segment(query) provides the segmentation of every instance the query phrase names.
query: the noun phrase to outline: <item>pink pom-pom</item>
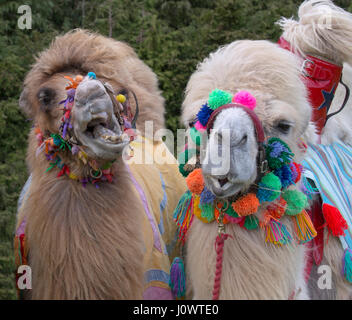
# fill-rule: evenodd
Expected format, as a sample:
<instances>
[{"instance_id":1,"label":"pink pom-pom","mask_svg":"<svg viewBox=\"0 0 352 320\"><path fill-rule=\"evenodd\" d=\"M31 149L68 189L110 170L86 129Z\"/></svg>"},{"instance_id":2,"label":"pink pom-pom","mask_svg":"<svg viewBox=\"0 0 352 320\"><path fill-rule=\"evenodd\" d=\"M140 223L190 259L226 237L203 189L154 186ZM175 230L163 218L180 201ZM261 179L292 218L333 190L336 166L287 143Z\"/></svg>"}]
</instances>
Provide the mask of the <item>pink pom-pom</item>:
<instances>
[{"instance_id":1,"label":"pink pom-pom","mask_svg":"<svg viewBox=\"0 0 352 320\"><path fill-rule=\"evenodd\" d=\"M232 102L237 103L245 106L252 110L256 107L256 100L249 92L245 91L240 91L234 95Z\"/></svg>"},{"instance_id":2,"label":"pink pom-pom","mask_svg":"<svg viewBox=\"0 0 352 320\"><path fill-rule=\"evenodd\" d=\"M206 129L206 127L202 125L198 120L194 125L195 129L196 129L200 132L204 132Z\"/></svg>"}]
</instances>

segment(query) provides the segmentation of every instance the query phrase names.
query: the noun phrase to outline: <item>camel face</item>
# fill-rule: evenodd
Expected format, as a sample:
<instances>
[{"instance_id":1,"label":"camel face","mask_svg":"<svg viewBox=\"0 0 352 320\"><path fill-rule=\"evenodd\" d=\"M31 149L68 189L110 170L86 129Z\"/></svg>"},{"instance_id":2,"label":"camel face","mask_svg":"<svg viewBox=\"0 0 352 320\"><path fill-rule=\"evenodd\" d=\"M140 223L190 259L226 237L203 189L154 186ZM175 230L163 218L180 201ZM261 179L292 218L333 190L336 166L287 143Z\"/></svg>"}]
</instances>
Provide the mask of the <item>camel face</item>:
<instances>
[{"instance_id":1,"label":"camel face","mask_svg":"<svg viewBox=\"0 0 352 320\"><path fill-rule=\"evenodd\" d=\"M253 123L248 115L242 109L228 109L221 112L215 120L214 129L210 135L204 162L202 166L203 174L208 188L218 197L229 197L247 189L256 180L256 167L257 145ZM220 157L215 159L216 154Z\"/></svg>"},{"instance_id":2,"label":"camel face","mask_svg":"<svg viewBox=\"0 0 352 320\"><path fill-rule=\"evenodd\" d=\"M247 192L252 184L256 181L258 171L257 166L258 144L254 125L252 120L247 113L240 109L235 108L233 109L227 109L219 113L216 119L206 147L205 157L202 166L204 178L208 188L218 197L225 198ZM277 137L289 143L292 149L297 149L297 146L291 141L298 135L299 129L295 124L298 119L295 119L293 106L291 114L286 114L281 110L290 110L290 106L286 105L284 101L278 101L271 103L270 118L266 110L266 117L259 116L266 135L268 137Z\"/></svg>"},{"instance_id":3,"label":"camel face","mask_svg":"<svg viewBox=\"0 0 352 320\"><path fill-rule=\"evenodd\" d=\"M300 139L311 127L309 120L311 111L307 98L306 90L300 78L300 72L298 60L291 54L275 45L265 41L238 41L220 49L203 62L192 76L187 86L182 117L185 124L194 118L202 105L208 101L209 93L216 89L224 90L232 94L244 90L252 94L257 102L254 111L261 123L265 133L266 138L275 137L282 139L290 148L295 155L294 161L299 161L303 154L298 146ZM252 120L242 109L231 109L222 110L217 116L215 120L203 153L202 170L206 185L217 197L225 198L246 192L255 181L257 177L257 163L258 145Z\"/></svg>"},{"instance_id":4,"label":"camel face","mask_svg":"<svg viewBox=\"0 0 352 320\"><path fill-rule=\"evenodd\" d=\"M114 107L111 98L108 94L104 86L100 81L92 79L85 79L77 88L75 99L75 105L72 111L73 121L73 128L76 139L87 148L85 150L90 157L107 160L114 160L122 151L129 141L128 136L122 134L122 129L114 112ZM115 110L118 112L121 110Z\"/></svg>"}]
</instances>

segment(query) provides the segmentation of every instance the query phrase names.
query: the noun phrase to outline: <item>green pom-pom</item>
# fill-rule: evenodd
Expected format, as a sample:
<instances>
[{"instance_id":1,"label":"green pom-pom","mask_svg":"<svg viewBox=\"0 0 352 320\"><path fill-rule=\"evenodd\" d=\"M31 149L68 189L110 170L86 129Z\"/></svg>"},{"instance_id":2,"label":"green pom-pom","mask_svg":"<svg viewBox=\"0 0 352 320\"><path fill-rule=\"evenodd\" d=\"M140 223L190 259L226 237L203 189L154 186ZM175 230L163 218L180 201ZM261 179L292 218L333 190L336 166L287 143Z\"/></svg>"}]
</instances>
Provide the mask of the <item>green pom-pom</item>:
<instances>
[{"instance_id":1,"label":"green pom-pom","mask_svg":"<svg viewBox=\"0 0 352 320\"><path fill-rule=\"evenodd\" d=\"M282 185L280 180L273 172L267 174L263 177L259 183L259 187L256 195L260 202L273 201L279 197L281 192Z\"/></svg>"},{"instance_id":2,"label":"green pom-pom","mask_svg":"<svg viewBox=\"0 0 352 320\"><path fill-rule=\"evenodd\" d=\"M225 212L226 214L232 217L236 218L240 217L239 216L233 209L231 205L230 204L228 208Z\"/></svg>"},{"instance_id":3,"label":"green pom-pom","mask_svg":"<svg viewBox=\"0 0 352 320\"><path fill-rule=\"evenodd\" d=\"M190 130L190 136L193 142L198 146L202 145L201 144L202 139L202 135L198 130L193 127Z\"/></svg>"},{"instance_id":4,"label":"green pom-pom","mask_svg":"<svg viewBox=\"0 0 352 320\"><path fill-rule=\"evenodd\" d=\"M287 203L287 205L285 213L288 215L296 215L301 213L304 208L308 206L308 203L307 196L303 193L297 190L288 190L284 192L282 196L283 198Z\"/></svg>"},{"instance_id":5,"label":"green pom-pom","mask_svg":"<svg viewBox=\"0 0 352 320\"><path fill-rule=\"evenodd\" d=\"M281 166L287 165L291 162L294 155L289 147L285 142L278 138L273 137L275 138L270 138L265 146L266 154L266 159L268 162L269 168L273 169L277 169L283 167Z\"/></svg>"},{"instance_id":6,"label":"green pom-pom","mask_svg":"<svg viewBox=\"0 0 352 320\"><path fill-rule=\"evenodd\" d=\"M245 218L245 220L244 227L248 230L254 230L258 228L259 226L259 220L256 216L252 215L250 215Z\"/></svg>"},{"instance_id":7,"label":"green pom-pom","mask_svg":"<svg viewBox=\"0 0 352 320\"><path fill-rule=\"evenodd\" d=\"M207 219L208 221L209 222L213 220L214 220L215 216L214 215L214 207L210 204L201 204L203 205L199 205L199 207L201 210L201 217Z\"/></svg>"},{"instance_id":8,"label":"green pom-pom","mask_svg":"<svg viewBox=\"0 0 352 320\"><path fill-rule=\"evenodd\" d=\"M221 106L229 103L232 101L233 95L225 91L217 89L214 89L209 96L208 103L210 109L214 110Z\"/></svg>"}]
</instances>

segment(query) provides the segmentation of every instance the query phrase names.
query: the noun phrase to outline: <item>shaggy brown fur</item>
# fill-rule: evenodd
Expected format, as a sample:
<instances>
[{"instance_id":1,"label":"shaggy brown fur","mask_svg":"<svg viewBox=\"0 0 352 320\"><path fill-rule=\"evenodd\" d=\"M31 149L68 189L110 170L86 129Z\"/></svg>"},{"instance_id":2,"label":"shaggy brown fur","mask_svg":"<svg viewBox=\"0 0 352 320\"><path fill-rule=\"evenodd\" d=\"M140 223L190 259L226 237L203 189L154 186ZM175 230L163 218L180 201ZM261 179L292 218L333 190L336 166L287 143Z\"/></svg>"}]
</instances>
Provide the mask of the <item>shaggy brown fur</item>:
<instances>
[{"instance_id":1,"label":"shaggy brown fur","mask_svg":"<svg viewBox=\"0 0 352 320\"><path fill-rule=\"evenodd\" d=\"M137 196L122 162L114 166L116 183L103 185L97 190L92 184L84 188L75 181L66 178L56 179L57 172L43 173L48 164L44 157L38 157L32 172L32 181L28 199L20 210L19 222L22 215L26 215L27 221L26 234L29 247L29 264L32 269L32 282L33 288L30 292L32 299L137 299L142 298L143 284L143 249L142 234L137 231L141 229L140 213L144 211L141 203L135 200ZM36 141L31 137L29 153L33 153Z\"/></svg>"},{"instance_id":2,"label":"shaggy brown fur","mask_svg":"<svg viewBox=\"0 0 352 320\"><path fill-rule=\"evenodd\" d=\"M124 164L120 158L112 167L115 179L112 184L102 184L98 190L92 185L87 185L85 189L77 182L66 178L56 179L57 171L44 172L49 165L43 154L36 156L37 143L33 129L29 136L28 162L32 177L27 199L19 210L18 224L25 216L27 220L26 234L29 251L29 264L32 268L32 289L27 298L40 299L135 299L142 298L143 286L143 266L144 244L142 239L140 215L145 210L134 188ZM20 99L20 105L25 111L43 131L58 132L58 125L63 112L56 106L65 96L65 75L85 74L90 71L95 72L98 78L109 82L116 91L126 88L135 92L139 100L140 114L137 125L142 132L143 121L153 120L155 130L164 126L164 115L163 99L158 88L155 74L142 62L128 45L82 30L75 30L63 36L57 37L49 48L40 55L25 80L23 92ZM71 171L79 176L88 169L68 154L62 157L65 163L69 164ZM53 100L44 109L38 97L39 90L44 87L54 89Z\"/></svg>"}]
</instances>

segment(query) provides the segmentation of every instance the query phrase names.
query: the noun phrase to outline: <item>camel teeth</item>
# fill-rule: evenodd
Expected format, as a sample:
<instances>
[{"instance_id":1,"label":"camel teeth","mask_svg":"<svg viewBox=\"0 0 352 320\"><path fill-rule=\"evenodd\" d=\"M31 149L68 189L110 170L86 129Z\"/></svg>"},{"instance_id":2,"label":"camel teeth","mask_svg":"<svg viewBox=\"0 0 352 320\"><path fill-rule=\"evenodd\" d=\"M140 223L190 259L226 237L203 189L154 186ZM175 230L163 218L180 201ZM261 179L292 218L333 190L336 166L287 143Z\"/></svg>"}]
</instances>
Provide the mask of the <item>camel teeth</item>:
<instances>
[{"instance_id":1,"label":"camel teeth","mask_svg":"<svg viewBox=\"0 0 352 320\"><path fill-rule=\"evenodd\" d=\"M117 136L111 136L110 139L111 137L111 141L115 142L119 140L119 137Z\"/></svg>"},{"instance_id":2,"label":"camel teeth","mask_svg":"<svg viewBox=\"0 0 352 320\"><path fill-rule=\"evenodd\" d=\"M102 138L107 141L116 142L122 139L120 138L122 137L116 136L115 136L103 135Z\"/></svg>"}]
</instances>

